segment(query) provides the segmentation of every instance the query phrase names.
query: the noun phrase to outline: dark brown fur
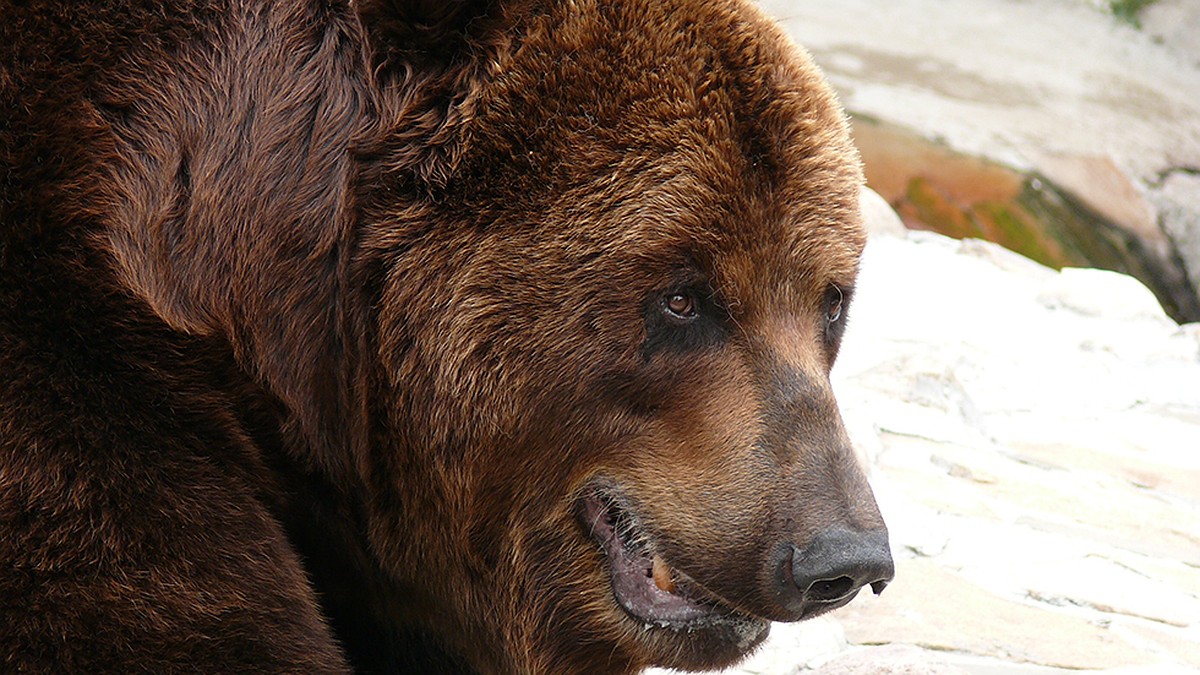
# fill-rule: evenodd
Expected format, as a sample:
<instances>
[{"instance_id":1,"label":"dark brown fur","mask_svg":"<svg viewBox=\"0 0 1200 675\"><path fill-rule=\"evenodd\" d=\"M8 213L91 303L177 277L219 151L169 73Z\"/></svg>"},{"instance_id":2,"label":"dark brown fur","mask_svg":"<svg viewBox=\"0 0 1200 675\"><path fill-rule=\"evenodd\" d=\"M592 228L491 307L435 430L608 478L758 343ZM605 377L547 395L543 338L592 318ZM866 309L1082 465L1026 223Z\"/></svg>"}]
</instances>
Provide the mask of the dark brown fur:
<instances>
[{"instance_id":1,"label":"dark brown fur","mask_svg":"<svg viewBox=\"0 0 1200 675\"><path fill-rule=\"evenodd\" d=\"M715 668L741 655L667 630L646 630L614 602L601 555L577 516L581 491L599 479L619 486L670 563L742 613L792 621L763 594L763 556L783 538L802 544L828 523L882 527L869 490L849 451L827 381L838 340L823 318L830 286L851 289L863 240L855 210L860 173L841 114L811 63L751 7L732 1L295 2L0 2L0 671L339 671L628 672L652 664ZM654 328L654 298L683 284L705 289L723 317L703 338Z\"/></svg>"}]
</instances>

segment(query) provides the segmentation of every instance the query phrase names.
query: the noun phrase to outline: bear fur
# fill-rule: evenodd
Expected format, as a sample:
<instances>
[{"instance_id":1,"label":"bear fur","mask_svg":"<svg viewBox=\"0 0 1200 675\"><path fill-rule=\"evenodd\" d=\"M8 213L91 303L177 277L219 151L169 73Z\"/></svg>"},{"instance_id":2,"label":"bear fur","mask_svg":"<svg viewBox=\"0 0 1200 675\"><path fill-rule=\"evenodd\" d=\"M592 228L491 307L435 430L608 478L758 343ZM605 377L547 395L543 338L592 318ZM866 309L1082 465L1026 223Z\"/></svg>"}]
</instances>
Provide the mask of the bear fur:
<instances>
[{"instance_id":1,"label":"bear fur","mask_svg":"<svg viewBox=\"0 0 1200 675\"><path fill-rule=\"evenodd\" d=\"M744 0L326 0L0 1L0 670L7 672L333 672L628 673L650 665L712 669L738 660L765 637L768 621L804 619L849 599L812 606L770 586L830 528L887 536L843 430L828 382L864 241L856 205L861 174L842 113L810 60ZM883 587L890 570L862 580Z\"/></svg>"}]
</instances>

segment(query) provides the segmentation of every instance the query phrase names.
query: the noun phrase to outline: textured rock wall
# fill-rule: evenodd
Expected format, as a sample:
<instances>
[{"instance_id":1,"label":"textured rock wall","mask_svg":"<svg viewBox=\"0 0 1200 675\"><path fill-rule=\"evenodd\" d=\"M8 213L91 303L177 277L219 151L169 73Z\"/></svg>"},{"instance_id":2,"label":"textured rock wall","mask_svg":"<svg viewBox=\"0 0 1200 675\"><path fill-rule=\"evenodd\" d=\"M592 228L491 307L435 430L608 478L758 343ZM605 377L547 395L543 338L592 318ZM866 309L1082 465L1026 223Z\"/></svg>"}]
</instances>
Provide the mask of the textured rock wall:
<instances>
[{"instance_id":1,"label":"textured rock wall","mask_svg":"<svg viewBox=\"0 0 1200 675\"><path fill-rule=\"evenodd\" d=\"M854 122L855 137L863 155L868 182L899 212L908 228L938 232L956 238L979 238L992 241L1050 267L1095 267L1130 274L1151 288L1169 315L1183 321L1200 316L1200 297L1182 262L1173 238L1157 225L1154 213L1123 173L1108 158L1043 157L1042 173L1025 172L957 152L886 123L860 118ZM1178 232L1179 242L1200 229L1189 227ZM1095 196L1091 203L1083 203L1078 196L1091 189ZM1179 207L1181 219L1191 214L1190 207Z\"/></svg>"}]
</instances>

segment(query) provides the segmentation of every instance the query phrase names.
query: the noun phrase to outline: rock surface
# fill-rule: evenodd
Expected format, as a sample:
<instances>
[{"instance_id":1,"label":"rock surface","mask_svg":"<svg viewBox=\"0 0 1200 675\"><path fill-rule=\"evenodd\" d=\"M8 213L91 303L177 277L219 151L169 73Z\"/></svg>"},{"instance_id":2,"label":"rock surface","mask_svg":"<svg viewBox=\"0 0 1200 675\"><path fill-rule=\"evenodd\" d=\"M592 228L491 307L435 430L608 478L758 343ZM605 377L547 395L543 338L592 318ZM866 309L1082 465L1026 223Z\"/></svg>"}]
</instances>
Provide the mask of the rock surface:
<instances>
[{"instance_id":1,"label":"rock surface","mask_svg":"<svg viewBox=\"0 0 1200 675\"><path fill-rule=\"evenodd\" d=\"M871 236L834 381L849 433L866 464L891 533L898 578L880 598L864 594L844 610L800 625L775 625L771 639L755 657L729 673L775 675L809 672L831 675L882 673L1030 675L1096 670L1114 673L1200 673L1200 324L1177 325L1165 316L1148 290L1130 277L1089 269L1050 270L993 244L920 232L897 235L886 211L871 207Z\"/></svg>"},{"instance_id":2,"label":"rock surface","mask_svg":"<svg viewBox=\"0 0 1200 675\"><path fill-rule=\"evenodd\" d=\"M881 3L870 0L762 0L761 5L816 57L850 111L863 123L880 122L1056 186L1076 202L1135 238L1151 268L1184 267L1174 275L1155 269L1127 269L1152 284L1176 316L1200 317L1200 206L1196 200L1200 164L1200 4L1193 0L1158 0L1140 13L1142 29L1101 10L1108 0L903 0ZM1003 229L1013 223L1012 214L975 210L984 221L984 229ZM897 194L874 184L895 205ZM872 157L867 157L868 173L873 182ZM1185 288L1189 297L1171 298Z\"/></svg>"},{"instance_id":3,"label":"rock surface","mask_svg":"<svg viewBox=\"0 0 1200 675\"><path fill-rule=\"evenodd\" d=\"M1200 110L1200 70L1182 49L1171 49L1144 32L1076 0L956 0L905 0L883 4L869 0L761 0L761 6L780 21L814 55L850 110L901 124L932 138L941 138L959 150L1021 168L1035 167L1040 155L1107 156L1138 178L1151 178L1174 167L1195 166L1200 158L1200 126L1194 123ZM1177 3L1185 14L1196 3Z\"/></svg>"}]
</instances>

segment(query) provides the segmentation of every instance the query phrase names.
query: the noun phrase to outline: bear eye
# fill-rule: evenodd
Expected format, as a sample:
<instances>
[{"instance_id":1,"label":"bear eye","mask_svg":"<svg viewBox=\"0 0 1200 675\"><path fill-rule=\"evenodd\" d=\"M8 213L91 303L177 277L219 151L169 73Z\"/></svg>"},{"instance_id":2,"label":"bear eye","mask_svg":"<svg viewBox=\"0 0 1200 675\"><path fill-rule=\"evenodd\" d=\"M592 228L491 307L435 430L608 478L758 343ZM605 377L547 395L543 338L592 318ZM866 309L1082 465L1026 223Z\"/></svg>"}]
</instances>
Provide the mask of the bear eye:
<instances>
[{"instance_id":1,"label":"bear eye","mask_svg":"<svg viewBox=\"0 0 1200 675\"><path fill-rule=\"evenodd\" d=\"M686 285L678 283L670 287L657 289L646 297L643 312L646 333L642 349L644 359L648 361L658 352L688 353L715 347L722 344L730 335L732 324L731 316L722 301L705 282L699 281Z\"/></svg>"},{"instance_id":2,"label":"bear eye","mask_svg":"<svg viewBox=\"0 0 1200 675\"><path fill-rule=\"evenodd\" d=\"M834 324L840 320L843 310L845 296L841 289L835 284L830 284L826 292L825 303L825 317L827 324Z\"/></svg>"},{"instance_id":3,"label":"bear eye","mask_svg":"<svg viewBox=\"0 0 1200 675\"><path fill-rule=\"evenodd\" d=\"M692 295L684 292L678 292L672 294L666 298L665 307L667 312L675 318L689 320L695 318L697 314L696 307L696 301Z\"/></svg>"}]
</instances>

